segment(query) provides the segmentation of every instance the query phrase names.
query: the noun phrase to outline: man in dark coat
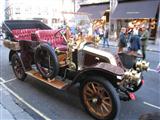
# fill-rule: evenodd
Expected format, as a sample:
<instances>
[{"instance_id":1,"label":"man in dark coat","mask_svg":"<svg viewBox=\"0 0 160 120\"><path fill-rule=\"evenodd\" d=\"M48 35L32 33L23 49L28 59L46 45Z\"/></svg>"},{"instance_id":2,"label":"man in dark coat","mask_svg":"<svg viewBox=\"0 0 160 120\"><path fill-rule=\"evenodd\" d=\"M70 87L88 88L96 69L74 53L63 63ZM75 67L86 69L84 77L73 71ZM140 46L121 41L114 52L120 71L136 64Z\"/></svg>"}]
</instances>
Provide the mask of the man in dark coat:
<instances>
[{"instance_id":1,"label":"man in dark coat","mask_svg":"<svg viewBox=\"0 0 160 120\"><path fill-rule=\"evenodd\" d=\"M122 26L121 31L119 35L119 39L118 48L118 53L123 52L123 48L127 46L126 35L125 37L126 29L127 28L123 27Z\"/></svg>"},{"instance_id":2,"label":"man in dark coat","mask_svg":"<svg viewBox=\"0 0 160 120\"><path fill-rule=\"evenodd\" d=\"M143 58L144 60L146 57L146 53L145 53L147 45L147 41L149 37L149 33L147 29L146 30L146 26L143 26L142 29L141 39L140 37L141 41L141 47Z\"/></svg>"}]
</instances>

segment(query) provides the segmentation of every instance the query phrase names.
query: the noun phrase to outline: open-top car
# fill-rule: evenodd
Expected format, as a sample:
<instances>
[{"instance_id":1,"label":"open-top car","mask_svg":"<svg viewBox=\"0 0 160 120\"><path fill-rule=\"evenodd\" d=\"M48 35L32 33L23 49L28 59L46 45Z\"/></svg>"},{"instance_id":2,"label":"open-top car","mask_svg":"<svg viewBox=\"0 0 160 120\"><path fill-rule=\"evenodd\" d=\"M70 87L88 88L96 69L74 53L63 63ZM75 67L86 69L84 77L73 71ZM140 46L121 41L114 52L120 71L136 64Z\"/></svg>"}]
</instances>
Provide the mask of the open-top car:
<instances>
[{"instance_id":1,"label":"open-top car","mask_svg":"<svg viewBox=\"0 0 160 120\"><path fill-rule=\"evenodd\" d=\"M116 54L111 52L109 49L105 51L99 48L95 44L96 38L87 36L83 37L81 36L76 39L71 38L73 37L68 37L68 33L67 29L58 29L54 30L49 27L38 21L30 20L13 20L9 21L5 21L3 25L10 40L4 40L4 45L10 49L11 49L9 57L11 61L12 67L17 79L21 80L25 80L28 75L33 77L51 86L61 90L65 90L70 88L74 85L78 83L80 84L80 97L83 105L86 111L93 117L97 119L104 120L112 120L119 114L120 110L120 100L131 100L135 99L134 92L140 88L144 82L142 72L147 70L149 63L145 62L146 61L137 60L137 56L126 53L122 53Z\"/></svg>"}]
</instances>

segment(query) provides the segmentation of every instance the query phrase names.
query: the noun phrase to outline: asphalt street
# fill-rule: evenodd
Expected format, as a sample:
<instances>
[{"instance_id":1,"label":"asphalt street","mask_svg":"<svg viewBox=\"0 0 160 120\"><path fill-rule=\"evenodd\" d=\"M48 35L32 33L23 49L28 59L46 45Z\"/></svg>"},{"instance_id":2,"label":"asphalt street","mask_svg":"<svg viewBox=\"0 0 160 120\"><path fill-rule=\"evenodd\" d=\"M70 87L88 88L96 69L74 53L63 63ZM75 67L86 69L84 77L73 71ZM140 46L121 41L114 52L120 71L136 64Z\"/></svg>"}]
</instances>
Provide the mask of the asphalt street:
<instances>
[{"instance_id":1,"label":"asphalt street","mask_svg":"<svg viewBox=\"0 0 160 120\"><path fill-rule=\"evenodd\" d=\"M92 119L84 110L81 104L79 94L78 87L76 87L76 86L68 91L63 91L55 89L40 82L35 79L28 77L27 78L24 82L17 80L14 75L10 64L8 60L8 54L9 50L1 45L0 46L0 76L4 81L5 86L15 93L20 99L15 98L16 100L16 104L17 104L30 114L33 118L38 119L44 119L45 117L56 120L92 120ZM158 64L160 60L159 55L160 57L160 53L157 52L147 51L147 59L150 63L150 67L152 70L145 73L144 74L145 85L138 91L134 94L136 94L136 100L134 101L126 101L128 102L121 101L121 110L119 118L119 120L136 120L140 117L139 116L143 114L156 112L160 112L160 74L155 72L154 70ZM32 109L32 107L34 108L36 109ZM114 49L116 48L111 48ZM4 99L6 98L1 98ZM27 105L29 104L30 106Z\"/></svg>"}]
</instances>

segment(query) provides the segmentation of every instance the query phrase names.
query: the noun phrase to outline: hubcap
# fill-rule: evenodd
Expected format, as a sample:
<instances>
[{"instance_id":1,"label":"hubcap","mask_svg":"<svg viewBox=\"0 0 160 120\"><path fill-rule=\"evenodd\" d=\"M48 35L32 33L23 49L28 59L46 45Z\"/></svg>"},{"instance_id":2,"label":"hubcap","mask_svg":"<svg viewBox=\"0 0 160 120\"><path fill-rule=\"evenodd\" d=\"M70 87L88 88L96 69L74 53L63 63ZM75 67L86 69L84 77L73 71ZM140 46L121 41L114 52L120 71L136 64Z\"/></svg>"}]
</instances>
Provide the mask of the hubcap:
<instances>
[{"instance_id":1,"label":"hubcap","mask_svg":"<svg viewBox=\"0 0 160 120\"><path fill-rule=\"evenodd\" d=\"M106 90L103 85L97 82L87 82L84 87L83 92L83 94L84 102L91 114L92 114L97 117L102 118L103 118L110 114L112 110L112 102L109 94Z\"/></svg>"}]
</instances>

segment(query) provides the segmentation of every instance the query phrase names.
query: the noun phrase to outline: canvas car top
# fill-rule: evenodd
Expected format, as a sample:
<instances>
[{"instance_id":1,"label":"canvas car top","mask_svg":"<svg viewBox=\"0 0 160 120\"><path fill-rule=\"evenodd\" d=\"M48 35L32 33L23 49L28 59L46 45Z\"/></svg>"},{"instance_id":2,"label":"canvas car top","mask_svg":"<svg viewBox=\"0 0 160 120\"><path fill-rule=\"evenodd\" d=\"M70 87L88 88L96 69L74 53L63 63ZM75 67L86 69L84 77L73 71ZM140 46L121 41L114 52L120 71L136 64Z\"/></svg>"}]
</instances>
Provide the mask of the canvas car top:
<instances>
[{"instance_id":1,"label":"canvas car top","mask_svg":"<svg viewBox=\"0 0 160 120\"><path fill-rule=\"evenodd\" d=\"M35 20L8 20L4 21L4 22L2 26L2 29L7 32L10 32L15 29L52 29L50 27L39 21Z\"/></svg>"}]
</instances>

